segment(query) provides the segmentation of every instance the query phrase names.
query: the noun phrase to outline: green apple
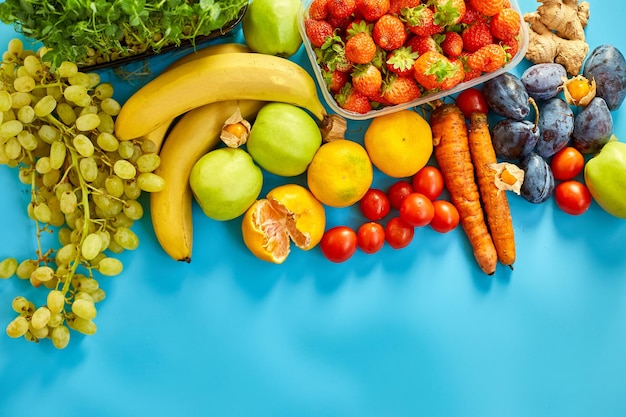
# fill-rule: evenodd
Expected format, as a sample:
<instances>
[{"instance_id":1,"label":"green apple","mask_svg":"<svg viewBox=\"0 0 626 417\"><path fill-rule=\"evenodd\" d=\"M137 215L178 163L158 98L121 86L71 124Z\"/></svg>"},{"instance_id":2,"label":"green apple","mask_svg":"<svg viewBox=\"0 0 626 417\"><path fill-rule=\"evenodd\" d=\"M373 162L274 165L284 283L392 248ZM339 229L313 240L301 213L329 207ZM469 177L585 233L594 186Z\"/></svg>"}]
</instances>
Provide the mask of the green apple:
<instances>
[{"instance_id":1,"label":"green apple","mask_svg":"<svg viewBox=\"0 0 626 417\"><path fill-rule=\"evenodd\" d=\"M586 163L584 173L585 182L590 192L597 203L607 212L619 218L626 218L626 143L620 142L616 140L612 140L603 146L600 152Z\"/></svg>"},{"instance_id":2,"label":"green apple","mask_svg":"<svg viewBox=\"0 0 626 417\"><path fill-rule=\"evenodd\" d=\"M254 0L249 4L242 20L242 31L247 45L255 52L288 58L296 53L302 44L302 39L298 29L298 15L301 5L301 0Z\"/></svg>"},{"instance_id":3,"label":"green apple","mask_svg":"<svg viewBox=\"0 0 626 417\"><path fill-rule=\"evenodd\" d=\"M305 172L322 143L322 135L316 120L303 109L294 105L286 103L273 102L262 107L253 124L246 145L248 151L256 163L269 172L276 175L287 177L296 176Z\"/></svg>"},{"instance_id":4,"label":"green apple","mask_svg":"<svg viewBox=\"0 0 626 417\"><path fill-rule=\"evenodd\" d=\"M262 171L254 162L250 155L244 150L240 148L219 148L209 152L199 159L194 165L191 172L189 181L191 189L196 200L206 215L210 218L222 221L234 219L244 213L256 200L261 192L263 181Z\"/></svg>"}]
</instances>

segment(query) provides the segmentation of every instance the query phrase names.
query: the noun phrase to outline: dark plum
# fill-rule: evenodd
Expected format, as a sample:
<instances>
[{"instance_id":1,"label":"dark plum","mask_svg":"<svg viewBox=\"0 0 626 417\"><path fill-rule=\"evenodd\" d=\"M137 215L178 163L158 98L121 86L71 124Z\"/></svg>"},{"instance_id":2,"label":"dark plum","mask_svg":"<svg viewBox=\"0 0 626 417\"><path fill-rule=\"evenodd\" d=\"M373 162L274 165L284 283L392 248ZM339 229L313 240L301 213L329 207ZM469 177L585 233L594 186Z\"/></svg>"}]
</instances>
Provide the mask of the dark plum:
<instances>
[{"instance_id":1,"label":"dark plum","mask_svg":"<svg viewBox=\"0 0 626 417\"><path fill-rule=\"evenodd\" d=\"M546 100L557 96L561 89L564 82L563 78L568 76L564 66L556 63L542 63L533 65L526 69L521 76L521 81L525 87L530 97L536 100Z\"/></svg>"},{"instance_id":2,"label":"dark plum","mask_svg":"<svg viewBox=\"0 0 626 417\"><path fill-rule=\"evenodd\" d=\"M626 61L623 55L615 46L608 44L604 44L595 48L584 63L583 74L588 80L595 79L596 85L596 96L603 98L606 102L607 106L611 111L617 109L622 103L626 95Z\"/></svg>"},{"instance_id":3,"label":"dark plum","mask_svg":"<svg viewBox=\"0 0 626 417\"><path fill-rule=\"evenodd\" d=\"M577 114L574 120L574 128L572 137L574 147L584 154L592 154L598 152L609 140L613 132L613 122L611 113L604 99L596 96L581 112Z\"/></svg>"},{"instance_id":4,"label":"dark plum","mask_svg":"<svg viewBox=\"0 0 626 417\"><path fill-rule=\"evenodd\" d=\"M561 98L555 97L545 102L540 109L538 124L540 135L535 151L544 158L549 158L567 145L571 138L574 128L574 114L570 106Z\"/></svg>"},{"instance_id":5,"label":"dark plum","mask_svg":"<svg viewBox=\"0 0 626 417\"><path fill-rule=\"evenodd\" d=\"M520 121L511 119L502 119L495 124L492 129L492 141L497 158L511 161L519 159L533 151L539 138L539 129L531 122L527 120Z\"/></svg>"},{"instance_id":6,"label":"dark plum","mask_svg":"<svg viewBox=\"0 0 626 417\"><path fill-rule=\"evenodd\" d=\"M482 91L485 98L490 108L496 113L503 117L521 121L527 117L530 111L529 96L524 86L519 78L511 73L506 72L498 76L485 82Z\"/></svg>"},{"instance_id":7,"label":"dark plum","mask_svg":"<svg viewBox=\"0 0 626 417\"><path fill-rule=\"evenodd\" d=\"M554 192L555 182L553 174L546 160L536 153L532 152L520 161L520 167L524 172L524 180L520 190L520 195L529 202L537 204L545 201L551 197Z\"/></svg>"}]
</instances>

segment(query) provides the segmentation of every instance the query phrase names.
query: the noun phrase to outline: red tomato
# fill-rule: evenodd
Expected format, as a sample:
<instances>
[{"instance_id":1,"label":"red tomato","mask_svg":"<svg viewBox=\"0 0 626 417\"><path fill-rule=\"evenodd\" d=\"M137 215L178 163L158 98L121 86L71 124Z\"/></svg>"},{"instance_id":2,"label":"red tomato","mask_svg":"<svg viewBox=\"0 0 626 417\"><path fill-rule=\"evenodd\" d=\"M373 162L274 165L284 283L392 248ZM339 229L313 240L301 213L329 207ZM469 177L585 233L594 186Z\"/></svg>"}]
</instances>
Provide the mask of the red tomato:
<instances>
[{"instance_id":1,"label":"red tomato","mask_svg":"<svg viewBox=\"0 0 626 417\"><path fill-rule=\"evenodd\" d=\"M392 217L385 227L385 238L387 243L394 249L400 249L409 245L414 237L414 227L408 224L399 217Z\"/></svg>"},{"instance_id":2,"label":"red tomato","mask_svg":"<svg viewBox=\"0 0 626 417\"><path fill-rule=\"evenodd\" d=\"M574 178L582 171L585 162L582 153L575 148L570 146L562 149L554 155L550 165L555 179L560 180L569 180Z\"/></svg>"},{"instance_id":3,"label":"red tomato","mask_svg":"<svg viewBox=\"0 0 626 417\"><path fill-rule=\"evenodd\" d=\"M324 234L320 243L321 250L325 257L332 262L339 263L346 261L354 254L357 248L357 236L353 229L346 226L335 226L335 227L328 229Z\"/></svg>"},{"instance_id":4,"label":"red tomato","mask_svg":"<svg viewBox=\"0 0 626 417\"><path fill-rule=\"evenodd\" d=\"M422 227L428 225L434 217L434 209L432 201L425 195L417 192L413 192L405 197L402 202L400 210L400 218L413 227Z\"/></svg>"},{"instance_id":5,"label":"red tomato","mask_svg":"<svg viewBox=\"0 0 626 417\"><path fill-rule=\"evenodd\" d=\"M400 180L391 185L387 191L387 195L390 201L391 207L398 210L400 209L403 199L408 195L413 192L413 189L411 183L405 180Z\"/></svg>"},{"instance_id":6,"label":"red tomato","mask_svg":"<svg viewBox=\"0 0 626 417\"><path fill-rule=\"evenodd\" d=\"M430 224L432 229L440 233L446 233L454 229L458 226L460 219L458 211L454 205L450 202L445 200L437 200L433 202L434 210L434 216Z\"/></svg>"},{"instance_id":7,"label":"red tomato","mask_svg":"<svg viewBox=\"0 0 626 417\"><path fill-rule=\"evenodd\" d=\"M472 112L488 113L489 108L486 100L483 95L481 90L474 88L470 88L463 91L457 96L456 101L457 105L463 113L466 118L469 119Z\"/></svg>"},{"instance_id":8,"label":"red tomato","mask_svg":"<svg viewBox=\"0 0 626 417\"><path fill-rule=\"evenodd\" d=\"M372 254L379 251L384 246L385 240L385 231L381 223L373 222L367 222L360 226L357 232L357 245L362 251L368 254Z\"/></svg>"},{"instance_id":9,"label":"red tomato","mask_svg":"<svg viewBox=\"0 0 626 417\"><path fill-rule=\"evenodd\" d=\"M436 166L425 166L414 175L412 179L412 186L414 191L424 194L427 197L432 201L436 200L440 195L444 188L444 180L441 172Z\"/></svg>"},{"instance_id":10,"label":"red tomato","mask_svg":"<svg viewBox=\"0 0 626 417\"><path fill-rule=\"evenodd\" d=\"M374 188L370 188L362 198L359 203L361 211L366 218L373 221L381 220L383 218L390 212L390 200L386 193L379 189Z\"/></svg>"},{"instance_id":11,"label":"red tomato","mask_svg":"<svg viewBox=\"0 0 626 417\"><path fill-rule=\"evenodd\" d=\"M555 189L555 199L558 206L560 208L565 212L572 215L580 215L587 211L592 201L592 197L587 187L579 181L573 180L568 180L558 184Z\"/></svg>"}]
</instances>

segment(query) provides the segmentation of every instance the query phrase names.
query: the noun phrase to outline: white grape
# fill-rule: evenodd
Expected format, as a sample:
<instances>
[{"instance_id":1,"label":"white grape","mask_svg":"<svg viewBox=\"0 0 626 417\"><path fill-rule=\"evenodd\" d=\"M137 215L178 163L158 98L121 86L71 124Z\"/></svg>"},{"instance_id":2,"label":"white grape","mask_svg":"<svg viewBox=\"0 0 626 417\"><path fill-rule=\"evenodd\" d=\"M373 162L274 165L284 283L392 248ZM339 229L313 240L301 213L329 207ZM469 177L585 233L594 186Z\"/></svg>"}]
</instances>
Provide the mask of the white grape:
<instances>
[{"instance_id":1,"label":"white grape","mask_svg":"<svg viewBox=\"0 0 626 417\"><path fill-rule=\"evenodd\" d=\"M88 157L86 158L82 158L79 162L79 170L85 181L90 182L94 181L98 175L98 168L97 163L93 157Z\"/></svg>"},{"instance_id":2,"label":"white grape","mask_svg":"<svg viewBox=\"0 0 626 417\"><path fill-rule=\"evenodd\" d=\"M86 236L81 246L81 253L84 259L91 260L95 258L101 251L102 245L102 241L100 236L96 233L92 233Z\"/></svg>"},{"instance_id":3,"label":"white grape","mask_svg":"<svg viewBox=\"0 0 626 417\"><path fill-rule=\"evenodd\" d=\"M161 161L160 156L156 153L145 153L138 158L136 162L137 168L139 172L143 173L152 172L158 168Z\"/></svg>"},{"instance_id":4,"label":"white grape","mask_svg":"<svg viewBox=\"0 0 626 417\"><path fill-rule=\"evenodd\" d=\"M57 101L55 97L51 95L46 95L36 103L34 107L34 111L37 117L43 118L47 116L53 112L57 105Z\"/></svg>"},{"instance_id":5,"label":"white grape","mask_svg":"<svg viewBox=\"0 0 626 417\"><path fill-rule=\"evenodd\" d=\"M20 144L25 150L29 151L33 151L38 148L39 142L37 137L33 134L26 130L23 130L17 134L17 138Z\"/></svg>"},{"instance_id":6,"label":"white grape","mask_svg":"<svg viewBox=\"0 0 626 417\"><path fill-rule=\"evenodd\" d=\"M93 114L89 113L91 114L86 114L82 115L77 118L75 123L76 127L79 131L88 131L95 130L100 124L101 119L97 114Z\"/></svg>"},{"instance_id":7,"label":"white grape","mask_svg":"<svg viewBox=\"0 0 626 417\"><path fill-rule=\"evenodd\" d=\"M58 326L53 328L50 335L51 340L55 348L59 349L63 349L69 344L70 338L70 333L68 328L64 326Z\"/></svg>"},{"instance_id":8,"label":"white grape","mask_svg":"<svg viewBox=\"0 0 626 417\"><path fill-rule=\"evenodd\" d=\"M53 290L48 293L47 298L47 306L52 314L56 314L60 313L63 309L65 304L65 298L63 293L59 290Z\"/></svg>"},{"instance_id":9,"label":"white grape","mask_svg":"<svg viewBox=\"0 0 626 417\"><path fill-rule=\"evenodd\" d=\"M13 84L14 89L19 92L30 92L34 89L36 85L36 81L32 76L28 75L18 76L14 81Z\"/></svg>"},{"instance_id":10,"label":"white grape","mask_svg":"<svg viewBox=\"0 0 626 417\"><path fill-rule=\"evenodd\" d=\"M23 131L23 126L22 122L16 119L17 120L10 120L6 121L0 125L0 137L5 138L9 138L17 135Z\"/></svg>"},{"instance_id":11,"label":"white grape","mask_svg":"<svg viewBox=\"0 0 626 417\"><path fill-rule=\"evenodd\" d=\"M96 141L97 145L103 150L107 152L113 152L117 151L119 146L119 142L117 138L112 134L108 132L102 132L97 136Z\"/></svg>"},{"instance_id":12,"label":"white grape","mask_svg":"<svg viewBox=\"0 0 626 417\"><path fill-rule=\"evenodd\" d=\"M90 301L83 299L78 299L73 302L71 306L72 311L80 318L87 320L93 320L97 315L97 310L92 300L90 303Z\"/></svg>"},{"instance_id":13,"label":"white grape","mask_svg":"<svg viewBox=\"0 0 626 417\"><path fill-rule=\"evenodd\" d=\"M119 259L110 257L106 257L97 264L97 268L100 273L106 276L115 276L120 274L123 270L123 264ZM111 244L115 243L112 240Z\"/></svg>"},{"instance_id":14,"label":"white grape","mask_svg":"<svg viewBox=\"0 0 626 417\"><path fill-rule=\"evenodd\" d=\"M68 326L77 331L83 334L87 335L91 335L95 334L97 330L97 326L94 322L90 320L86 320L80 317L76 317L73 319L68 321Z\"/></svg>"},{"instance_id":15,"label":"white grape","mask_svg":"<svg viewBox=\"0 0 626 417\"><path fill-rule=\"evenodd\" d=\"M56 71L59 76L64 78L68 78L74 76L78 73L78 69L77 65L73 62L69 61L64 61L57 67Z\"/></svg>"},{"instance_id":16,"label":"white grape","mask_svg":"<svg viewBox=\"0 0 626 417\"><path fill-rule=\"evenodd\" d=\"M40 329L44 328L47 324L50 318L51 314L50 310L45 305L36 309L31 318L31 325L33 329Z\"/></svg>"},{"instance_id":17,"label":"white grape","mask_svg":"<svg viewBox=\"0 0 626 417\"><path fill-rule=\"evenodd\" d=\"M5 279L12 277L16 272L18 265L18 261L14 258L6 258L0 262L0 278Z\"/></svg>"},{"instance_id":18,"label":"white grape","mask_svg":"<svg viewBox=\"0 0 626 417\"><path fill-rule=\"evenodd\" d=\"M24 336L28 331L30 326L28 320L23 316L18 316L9 323L6 328L6 333L9 337L14 338L18 338Z\"/></svg>"},{"instance_id":19,"label":"white grape","mask_svg":"<svg viewBox=\"0 0 626 417\"><path fill-rule=\"evenodd\" d=\"M128 161L122 159L115 162L113 169L116 175L122 179L127 180L133 179L137 175L136 169L134 165Z\"/></svg>"},{"instance_id":20,"label":"white grape","mask_svg":"<svg viewBox=\"0 0 626 417\"><path fill-rule=\"evenodd\" d=\"M91 157L94 153L95 149L92 141L88 137L83 134L77 134L72 141L73 147L78 151L81 156L86 157Z\"/></svg>"},{"instance_id":21,"label":"white grape","mask_svg":"<svg viewBox=\"0 0 626 417\"><path fill-rule=\"evenodd\" d=\"M31 277L41 282L43 282L51 280L54 276L54 271L51 267L47 266L39 266L32 272Z\"/></svg>"},{"instance_id":22,"label":"white grape","mask_svg":"<svg viewBox=\"0 0 626 417\"><path fill-rule=\"evenodd\" d=\"M51 144L50 155L49 154L50 164L51 168L56 169L60 169L65 162L67 150L65 143L61 141L56 141Z\"/></svg>"},{"instance_id":23,"label":"white grape","mask_svg":"<svg viewBox=\"0 0 626 417\"><path fill-rule=\"evenodd\" d=\"M165 187L165 181L163 178L156 174L148 172L140 174L137 178L137 183L140 189L147 192L158 192L162 191Z\"/></svg>"}]
</instances>

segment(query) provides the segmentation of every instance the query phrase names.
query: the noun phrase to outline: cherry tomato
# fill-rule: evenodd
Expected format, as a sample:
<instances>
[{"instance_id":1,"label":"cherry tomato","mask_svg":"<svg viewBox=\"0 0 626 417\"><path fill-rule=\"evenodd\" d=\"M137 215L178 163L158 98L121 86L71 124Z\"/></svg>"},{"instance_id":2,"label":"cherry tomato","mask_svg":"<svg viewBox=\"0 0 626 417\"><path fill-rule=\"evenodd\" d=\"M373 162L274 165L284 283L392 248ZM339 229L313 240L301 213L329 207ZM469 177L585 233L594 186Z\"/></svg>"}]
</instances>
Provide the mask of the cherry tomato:
<instances>
[{"instance_id":1,"label":"cherry tomato","mask_svg":"<svg viewBox=\"0 0 626 417\"><path fill-rule=\"evenodd\" d=\"M381 220L383 218L389 213L391 207L389 198L385 192L379 189L374 188L370 188L362 198L359 203L361 211L366 218L373 221Z\"/></svg>"},{"instance_id":2,"label":"cherry tomato","mask_svg":"<svg viewBox=\"0 0 626 417\"><path fill-rule=\"evenodd\" d=\"M412 186L414 191L424 194L427 197L432 201L436 200L440 195L444 188L444 180L441 172L437 167L428 165L422 168L412 177Z\"/></svg>"},{"instance_id":3,"label":"cherry tomato","mask_svg":"<svg viewBox=\"0 0 626 417\"><path fill-rule=\"evenodd\" d=\"M391 185L387 191L387 195L390 201L391 207L398 210L400 209L403 199L408 195L413 192L412 184L405 180L400 180Z\"/></svg>"},{"instance_id":4,"label":"cherry tomato","mask_svg":"<svg viewBox=\"0 0 626 417\"><path fill-rule=\"evenodd\" d=\"M572 215L580 215L587 211L592 201L592 197L587 187L579 181L573 180L568 180L558 184L555 189L555 199L558 206L560 208L565 212Z\"/></svg>"},{"instance_id":5,"label":"cherry tomato","mask_svg":"<svg viewBox=\"0 0 626 417\"><path fill-rule=\"evenodd\" d=\"M574 178L582 171L585 162L582 153L575 148L570 146L562 149L555 154L551 162L551 168L555 179L560 180L569 180Z\"/></svg>"},{"instance_id":6,"label":"cherry tomato","mask_svg":"<svg viewBox=\"0 0 626 417\"><path fill-rule=\"evenodd\" d=\"M354 254L357 248L357 236L354 230L346 226L335 226L335 227L328 229L324 234L320 243L321 250L325 257L332 262L339 263L346 261Z\"/></svg>"},{"instance_id":7,"label":"cherry tomato","mask_svg":"<svg viewBox=\"0 0 626 417\"><path fill-rule=\"evenodd\" d=\"M470 88L463 91L457 96L456 101L457 105L463 113L466 118L469 119L472 112L488 113L489 108L486 100L483 95L481 90L474 88Z\"/></svg>"},{"instance_id":8,"label":"cherry tomato","mask_svg":"<svg viewBox=\"0 0 626 417\"><path fill-rule=\"evenodd\" d=\"M385 226L385 238L387 243L394 249L400 249L409 245L413 239L414 235L414 227L408 224L399 217L392 217Z\"/></svg>"},{"instance_id":9,"label":"cherry tomato","mask_svg":"<svg viewBox=\"0 0 626 417\"><path fill-rule=\"evenodd\" d=\"M428 225L434 217L434 209L432 201L425 195L417 192L413 192L405 197L402 202L400 210L400 218L413 227L422 227Z\"/></svg>"},{"instance_id":10,"label":"cherry tomato","mask_svg":"<svg viewBox=\"0 0 626 417\"><path fill-rule=\"evenodd\" d=\"M437 200L433 202L434 210L434 216L430 224L432 229L440 233L447 233L456 228L459 224L460 218L457 208L450 202L446 200Z\"/></svg>"},{"instance_id":11,"label":"cherry tomato","mask_svg":"<svg viewBox=\"0 0 626 417\"><path fill-rule=\"evenodd\" d=\"M377 252L384 246L385 240L385 231L383 226L379 223L372 221L360 226L357 232L357 245L362 251L368 254L372 254Z\"/></svg>"}]
</instances>

